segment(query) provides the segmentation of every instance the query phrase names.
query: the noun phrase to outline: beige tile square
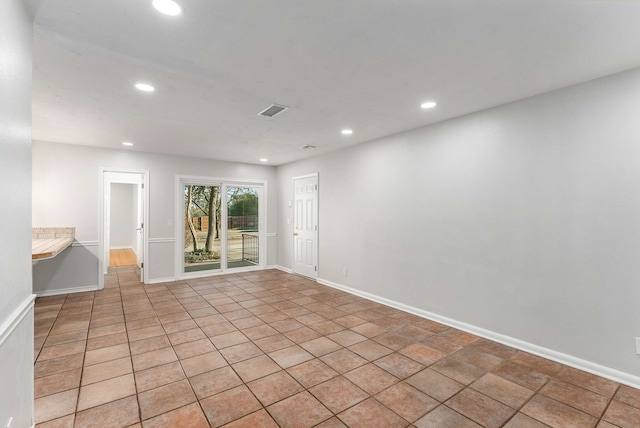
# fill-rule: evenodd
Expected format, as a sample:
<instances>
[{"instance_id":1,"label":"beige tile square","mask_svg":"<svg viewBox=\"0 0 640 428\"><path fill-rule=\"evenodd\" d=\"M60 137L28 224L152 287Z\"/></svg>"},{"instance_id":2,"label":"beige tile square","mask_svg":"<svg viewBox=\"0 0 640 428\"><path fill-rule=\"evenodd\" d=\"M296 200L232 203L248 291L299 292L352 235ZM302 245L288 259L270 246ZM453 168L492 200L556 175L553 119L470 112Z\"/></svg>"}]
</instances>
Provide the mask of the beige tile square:
<instances>
[{"instance_id":1,"label":"beige tile square","mask_svg":"<svg viewBox=\"0 0 640 428\"><path fill-rule=\"evenodd\" d=\"M318 424L332 417L332 413L307 391L304 391L285 399L270 406L267 409L279 426L283 428L308 426L310 427Z\"/></svg>"},{"instance_id":2,"label":"beige tile square","mask_svg":"<svg viewBox=\"0 0 640 428\"><path fill-rule=\"evenodd\" d=\"M255 397L246 386L242 385L215 395L205 399L200 402L207 418L213 427L221 426L261 409L262 407Z\"/></svg>"},{"instance_id":3,"label":"beige tile square","mask_svg":"<svg viewBox=\"0 0 640 428\"><path fill-rule=\"evenodd\" d=\"M190 377L228 365L226 361L219 352L215 351L181 360L180 362L187 376Z\"/></svg>"},{"instance_id":4,"label":"beige tile square","mask_svg":"<svg viewBox=\"0 0 640 428\"><path fill-rule=\"evenodd\" d=\"M425 414L438 406L439 402L404 382L400 382L381 392L374 396L377 400L409 422L414 422Z\"/></svg>"},{"instance_id":5,"label":"beige tile square","mask_svg":"<svg viewBox=\"0 0 640 428\"><path fill-rule=\"evenodd\" d=\"M85 356L82 354L73 354L67 356L36 362L34 369L34 377L36 378L50 375L82 367L82 361Z\"/></svg>"},{"instance_id":6,"label":"beige tile square","mask_svg":"<svg viewBox=\"0 0 640 428\"><path fill-rule=\"evenodd\" d=\"M385 389L399 381L397 378L376 366L372 364L367 364L344 374L345 377L369 394L373 395Z\"/></svg>"},{"instance_id":7,"label":"beige tile square","mask_svg":"<svg viewBox=\"0 0 640 428\"><path fill-rule=\"evenodd\" d=\"M405 427L408 425L406 421L373 398L370 398L337 415L349 428L367 428L374 427L396 428Z\"/></svg>"},{"instance_id":8,"label":"beige tile square","mask_svg":"<svg viewBox=\"0 0 640 428\"><path fill-rule=\"evenodd\" d=\"M131 350L131 354L134 355L140 354L172 346L167 336L162 336L157 336L149 338L131 342L129 345Z\"/></svg>"},{"instance_id":9,"label":"beige tile square","mask_svg":"<svg viewBox=\"0 0 640 428\"><path fill-rule=\"evenodd\" d=\"M592 416L556 401L538 394L531 399L520 411L530 417L553 427L594 427L598 420Z\"/></svg>"},{"instance_id":10,"label":"beige tile square","mask_svg":"<svg viewBox=\"0 0 640 428\"><path fill-rule=\"evenodd\" d=\"M85 352L86 344L85 339L80 341L72 342L64 344L46 347L43 348L38 357L38 361L42 361L66 356Z\"/></svg>"},{"instance_id":11,"label":"beige tile square","mask_svg":"<svg viewBox=\"0 0 640 428\"><path fill-rule=\"evenodd\" d=\"M298 345L293 346L275 351L268 354L275 362L283 368L288 368L306 361L310 360L314 358L313 356Z\"/></svg>"},{"instance_id":12,"label":"beige tile square","mask_svg":"<svg viewBox=\"0 0 640 428\"><path fill-rule=\"evenodd\" d=\"M133 371L130 357L125 357L123 358L109 361L93 365L84 368L82 376L82 386L127 374Z\"/></svg>"},{"instance_id":13,"label":"beige tile square","mask_svg":"<svg viewBox=\"0 0 640 428\"><path fill-rule=\"evenodd\" d=\"M287 371L300 383L306 388L310 388L318 384L337 376L339 374L319 359L314 359L290 368Z\"/></svg>"},{"instance_id":14,"label":"beige tile square","mask_svg":"<svg viewBox=\"0 0 640 428\"><path fill-rule=\"evenodd\" d=\"M132 356L134 370L138 371L169 363L178 360L173 348L170 347L135 355Z\"/></svg>"},{"instance_id":15,"label":"beige tile square","mask_svg":"<svg viewBox=\"0 0 640 428\"><path fill-rule=\"evenodd\" d=\"M190 378L189 380L198 399L202 399L219 393L232 388L242 385L242 381L231 367L226 366L221 368L204 373Z\"/></svg>"},{"instance_id":16,"label":"beige tile square","mask_svg":"<svg viewBox=\"0 0 640 428\"><path fill-rule=\"evenodd\" d=\"M282 367L278 366L272 359L265 355L240 362L232 365L233 368L242 379L246 383L273 373L280 371Z\"/></svg>"},{"instance_id":17,"label":"beige tile square","mask_svg":"<svg viewBox=\"0 0 640 428\"><path fill-rule=\"evenodd\" d=\"M144 423L144 428L160 428L177 427L200 428L209 428L210 426L199 404L193 403L168 412L147 420Z\"/></svg>"},{"instance_id":18,"label":"beige tile square","mask_svg":"<svg viewBox=\"0 0 640 428\"><path fill-rule=\"evenodd\" d=\"M107 424L112 427L127 427L140 421L137 397L131 396L126 398L110 402L102 405L78 412L76 416L75 424L75 428L84 428L95 427L100 425L105 426Z\"/></svg>"},{"instance_id":19,"label":"beige tile square","mask_svg":"<svg viewBox=\"0 0 640 428\"><path fill-rule=\"evenodd\" d=\"M519 409L535 392L505 379L490 373L488 373L470 385L471 388L482 393L487 396L492 398L515 409Z\"/></svg>"},{"instance_id":20,"label":"beige tile square","mask_svg":"<svg viewBox=\"0 0 640 428\"><path fill-rule=\"evenodd\" d=\"M71 414L75 412L78 395L78 389L76 388L35 399L34 406L35 421L37 424Z\"/></svg>"},{"instance_id":21,"label":"beige tile square","mask_svg":"<svg viewBox=\"0 0 640 428\"><path fill-rule=\"evenodd\" d=\"M247 385L264 406L267 406L302 391L304 388L293 378L286 371L280 371L251 382Z\"/></svg>"},{"instance_id":22,"label":"beige tile square","mask_svg":"<svg viewBox=\"0 0 640 428\"><path fill-rule=\"evenodd\" d=\"M325 382L315 386L309 390L315 397L319 399L321 403L334 413L338 413L368 398L370 395L342 376L338 376Z\"/></svg>"},{"instance_id":23,"label":"beige tile square","mask_svg":"<svg viewBox=\"0 0 640 428\"><path fill-rule=\"evenodd\" d=\"M191 357L216 350L211 341L207 338L200 339L190 342L179 344L181 345L174 346L174 350L177 355L179 359L183 359Z\"/></svg>"},{"instance_id":24,"label":"beige tile square","mask_svg":"<svg viewBox=\"0 0 640 428\"><path fill-rule=\"evenodd\" d=\"M81 369L76 369L58 373L52 375L36 378L34 382L34 397L36 398L80 387Z\"/></svg>"},{"instance_id":25,"label":"beige tile square","mask_svg":"<svg viewBox=\"0 0 640 428\"><path fill-rule=\"evenodd\" d=\"M90 351L87 351L84 357L84 365L88 366L105 362L126 357L130 355L129 345L125 343L122 344L114 345Z\"/></svg>"},{"instance_id":26,"label":"beige tile square","mask_svg":"<svg viewBox=\"0 0 640 428\"><path fill-rule=\"evenodd\" d=\"M186 379L140 393L138 396L139 403L143 421L169 411L179 408L196 401L196 397L188 381Z\"/></svg>"},{"instance_id":27,"label":"beige tile square","mask_svg":"<svg viewBox=\"0 0 640 428\"><path fill-rule=\"evenodd\" d=\"M136 386L138 393L152 389L184 379L186 377L182 368L179 362L175 361L174 362L135 372Z\"/></svg>"},{"instance_id":28,"label":"beige tile square","mask_svg":"<svg viewBox=\"0 0 640 428\"><path fill-rule=\"evenodd\" d=\"M84 410L90 408L136 394L133 374L128 374L122 376L95 383L81 387L78 402L78 411Z\"/></svg>"}]
</instances>

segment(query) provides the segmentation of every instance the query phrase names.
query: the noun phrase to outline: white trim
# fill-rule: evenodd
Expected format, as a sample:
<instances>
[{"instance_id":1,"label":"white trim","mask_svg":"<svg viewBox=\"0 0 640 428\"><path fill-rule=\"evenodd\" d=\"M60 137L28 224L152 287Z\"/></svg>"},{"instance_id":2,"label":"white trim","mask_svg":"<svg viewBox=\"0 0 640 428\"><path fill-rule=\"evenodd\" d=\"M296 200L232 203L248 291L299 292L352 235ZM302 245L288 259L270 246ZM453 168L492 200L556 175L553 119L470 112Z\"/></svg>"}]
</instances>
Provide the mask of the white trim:
<instances>
[{"instance_id":1,"label":"white trim","mask_svg":"<svg viewBox=\"0 0 640 428\"><path fill-rule=\"evenodd\" d=\"M580 370L630 386L636 389L640 388L640 377L636 376L605 366L524 341L489 330L459 321L379 296L330 281L318 278L316 281L321 284L344 291L351 294L431 320L435 321L460 330L521 350Z\"/></svg>"},{"instance_id":2,"label":"white trim","mask_svg":"<svg viewBox=\"0 0 640 428\"><path fill-rule=\"evenodd\" d=\"M221 185L224 184L238 185L247 184L266 184L266 180L250 179L228 178L215 177L203 176L181 175L179 174L175 176L178 177L183 181L188 181L196 185L203 185L210 186L216 184L210 184L213 182Z\"/></svg>"},{"instance_id":3,"label":"white trim","mask_svg":"<svg viewBox=\"0 0 640 428\"><path fill-rule=\"evenodd\" d=\"M266 236L269 237L277 237L277 233L270 232L272 233L267 233Z\"/></svg>"},{"instance_id":4,"label":"white trim","mask_svg":"<svg viewBox=\"0 0 640 428\"><path fill-rule=\"evenodd\" d=\"M52 296L64 294L71 294L75 293L93 291L97 291L101 289L99 285L94 285L90 286L86 286L69 288L50 290L37 291L37 296L39 297Z\"/></svg>"},{"instance_id":5,"label":"white trim","mask_svg":"<svg viewBox=\"0 0 640 428\"><path fill-rule=\"evenodd\" d=\"M151 278L147 280L146 284L155 284L159 283L172 282L176 281L176 278L172 277L167 277L163 278Z\"/></svg>"},{"instance_id":6,"label":"white trim","mask_svg":"<svg viewBox=\"0 0 640 428\"><path fill-rule=\"evenodd\" d=\"M111 250L129 249L130 249L135 252L135 249L133 247L129 246L112 246L108 249Z\"/></svg>"},{"instance_id":7,"label":"white trim","mask_svg":"<svg viewBox=\"0 0 640 428\"><path fill-rule=\"evenodd\" d=\"M229 275L239 273L243 273L257 271L262 271L266 269L260 266L249 266L247 267L240 267L228 269L224 271L222 270L198 271L184 273L182 277L176 279L172 279L172 281L187 281L193 279L197 279L210 277L224 275Z\"/></svg>"},{"instance_id":8,"label":"white trim","mask_svg":"<svg viewBox=\"0 0 640 428\"><path fill-rule=\"evenodd\" d=\"M175 242L175 238L171 237L172 238L149 238L149 243L173 243Z\"/></svg>"},{"instance_id":9,"label":"white trim","mask_svg":"<svg viewBox=\"0 0 640 428\"><path fill-rule=\"evenodd\" d=\"M293 273L293 270L289 268L280 265L276 265L272 267L279 270L280 270L287 273ZM317 281L320 282L320 280Z\"/></svg>"},{"instance_id":10,"label":"white trim","mask_svg":"<svg viewBox=\"0 0 640 428\"><path fill-rule=\"evenodd\" d=\"M302 179L316 177L320 174L317 172L314 173L312 173L299 176L295 176L291 179L293 180Z\"/></svg>"},{"instance_id":11,"label":"white trim","mask_svg":"<svg viewBox=\"0 0 640 428\"><path fill-rule=\"evenodd\" d=\"M107 272L105 260L104 261L106 252L105 247L105 208L104 204L105 178L105 174L110 172L119 173L140 174L142 179L142 185L144 186L143 207L143 221L144 225L143 240L143 257L142 282L147 283L149 274L148 256L149 250L149 240L148 235L150 214L149 209L150 192L149 185L150 181L149 174L149 170L112 167L99 167L99 187L98 191L99 217L99 237L98 244L99 248L98 261L98 276L99 280L98 289L100 290L104 288L104 276Z\"/></svg>"},{"instance_id":12,"label":"white trim","mask_svg":"<svg viewBox=\"0 0 640 428\"><path fill-rule=\"evenodd\" d=\"M22 302L0 326L0 345L1 347L15 329L29 312L33 310L36 294L31 294Z\"/></svg>"},{"instance_id":13,"label":"white trim","mask_svg":"<svg viewBox=\"0 0 640 428\"><path fill-rule=\"evenodd\" d=\"M99 246L99 241L75 241L72 243L72 247L88 247Z\"/></svg>"}]
</instances>

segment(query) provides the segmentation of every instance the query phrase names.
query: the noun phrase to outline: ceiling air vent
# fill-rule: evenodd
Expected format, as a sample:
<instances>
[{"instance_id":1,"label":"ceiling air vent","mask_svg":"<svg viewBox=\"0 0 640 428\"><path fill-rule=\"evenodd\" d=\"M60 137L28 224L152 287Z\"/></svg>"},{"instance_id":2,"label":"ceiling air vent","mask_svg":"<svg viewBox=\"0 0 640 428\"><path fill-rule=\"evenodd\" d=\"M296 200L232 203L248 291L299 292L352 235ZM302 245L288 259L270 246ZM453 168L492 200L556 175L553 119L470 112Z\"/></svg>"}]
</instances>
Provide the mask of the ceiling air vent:
<instances>
[{"instance_id":1,"label":"ceiling air vent","mask_svg":"<svg viewBox=\"0 0 640 428\"><path fill-rule=\"evenodd\" d=\"M275 104L273 104L259 113L258 114L258 115L266 117L273 117L279 114L288 109L289 109L289 107L281 105Z\"/></svg>"},{"instance_id":2,"label":"ceiling air vent","mask_svg":"<svg viewBox=\"0 0 640 428\"><path fill-rule=\"evenodd\" d=\"M299 147L302 149L309 150L313 150L318 148L317 146L309 145L304 145Z\"/></svg>"}]
</instances>

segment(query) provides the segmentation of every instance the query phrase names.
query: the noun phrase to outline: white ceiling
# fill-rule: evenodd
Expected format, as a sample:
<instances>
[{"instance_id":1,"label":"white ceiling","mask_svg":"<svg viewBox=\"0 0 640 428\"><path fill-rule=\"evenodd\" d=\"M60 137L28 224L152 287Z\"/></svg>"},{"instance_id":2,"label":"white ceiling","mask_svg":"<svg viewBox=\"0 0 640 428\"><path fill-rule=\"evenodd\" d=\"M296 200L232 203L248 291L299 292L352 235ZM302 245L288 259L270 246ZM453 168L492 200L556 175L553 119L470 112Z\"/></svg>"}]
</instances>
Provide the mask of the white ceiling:
<instances>
[{"instance_id":1,"label":"white ceiling","mask_svg":"<svg viewBox=\"0 0 640 428\"><path fill-rule=\"evenodd\" d=\"M180 17L165 17L152 8L150 0L46 0L39 9L34 30L33 140L89 145L122 149L121 141L134 141L134 150L254 163L267 156L271 165L282 164L403 131L640 66L640 1L480 0L179 0L185 11ZM273 103L288 105L291 109L271 119L256 114ZM132 88L140 80L156 85L156 93L144 94ZM433 110L420 110L421 101L434 99L440 104ZM315 152L298 149L305 144L320 146ZM355 132L347 137L339 133L346 126Z\"/></svg>"}]
</instances>

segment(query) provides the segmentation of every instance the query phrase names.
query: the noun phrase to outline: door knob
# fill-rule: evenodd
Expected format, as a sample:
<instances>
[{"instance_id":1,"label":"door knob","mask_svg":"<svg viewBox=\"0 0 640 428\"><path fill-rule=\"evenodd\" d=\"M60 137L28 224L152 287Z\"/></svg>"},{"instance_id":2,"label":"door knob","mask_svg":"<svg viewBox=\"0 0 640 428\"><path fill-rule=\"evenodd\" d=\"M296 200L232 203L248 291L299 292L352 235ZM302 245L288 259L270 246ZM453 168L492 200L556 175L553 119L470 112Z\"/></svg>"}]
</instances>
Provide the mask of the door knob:
<instances>
[{"instance_id":1,"label":"door knob","mask_svg":"<svg viewBox=\"0 0 640 428\"><path fill-rule=\"evenodd\" d=\"M296 232L295 231L294 236L298 236L298 232Z\"/></svg>"}]
</instances>

